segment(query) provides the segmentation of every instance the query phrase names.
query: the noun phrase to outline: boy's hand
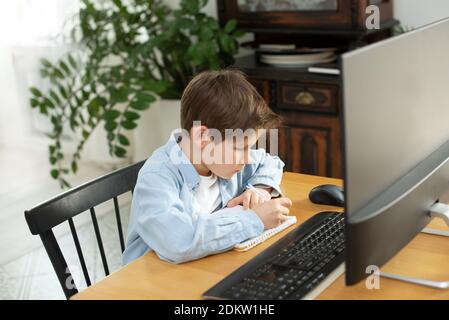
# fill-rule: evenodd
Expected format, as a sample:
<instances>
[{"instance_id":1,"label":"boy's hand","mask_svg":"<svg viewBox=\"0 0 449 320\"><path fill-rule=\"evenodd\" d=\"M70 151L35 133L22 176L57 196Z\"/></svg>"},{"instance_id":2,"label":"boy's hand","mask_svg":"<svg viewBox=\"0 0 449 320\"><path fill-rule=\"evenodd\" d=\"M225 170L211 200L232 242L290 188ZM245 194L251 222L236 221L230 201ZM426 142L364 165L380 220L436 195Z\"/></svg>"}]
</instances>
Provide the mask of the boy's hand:
<instances>
[{"instance_id":1,"label":"boy's hand","mask_svg":"<svg viewBox=\"0 0 449 320\"><path fill-rule=\"evenodd\" d=\"M290 199L284 197L271 200L260 204L251 209L259 216L262 221L266 230L277 226L286 220L289 213L289 208L291 207L292 203Z\"/></svg>"},{"instance_id":2,"label":"boy's hand","mask_svg":"<svg viewBox=\"0 0 449 320\"><path fill-rule=\"evenodd\" d=\"M257 205L270 200L271 199L271 195L266 189L260 188L255 188L264 196L262 197L255 192L249 189L248 189L239 196L234 198L228 202L227 206L229 207L233 207L237 205L241 205L243 206L245 210L251 208L251 209L255 207Z\"/></svg>"}]
</instances>

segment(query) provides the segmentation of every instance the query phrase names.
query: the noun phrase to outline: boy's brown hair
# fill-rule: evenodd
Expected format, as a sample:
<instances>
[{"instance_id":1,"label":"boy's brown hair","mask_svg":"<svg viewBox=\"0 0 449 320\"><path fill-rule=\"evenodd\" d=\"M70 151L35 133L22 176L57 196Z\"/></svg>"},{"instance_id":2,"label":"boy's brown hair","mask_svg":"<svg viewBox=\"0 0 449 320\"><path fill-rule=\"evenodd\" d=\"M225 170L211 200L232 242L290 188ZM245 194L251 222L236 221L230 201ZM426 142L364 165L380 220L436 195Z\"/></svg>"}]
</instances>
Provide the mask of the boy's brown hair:
<instances>
[{"instance_id":1,"label":"boy's brown hair","mask_svg":"<svg viewBox=\"0 0 449 320\"><path fill-rule=\"evenodd\" d=\"M223 134L226 129L241 129L244 131L247 129L268 129L277 128L280 124L281 117L272 111L261 96L256 90L247 80L245 76L242 72L235 70L221 70L219 71L207 71L199 74L193 78L187 86L183 93L181 101L181 125L183 129L190 131L193 125L193 121L201 121L202 125L218 130Z\"/></svg>"}]
</instances>

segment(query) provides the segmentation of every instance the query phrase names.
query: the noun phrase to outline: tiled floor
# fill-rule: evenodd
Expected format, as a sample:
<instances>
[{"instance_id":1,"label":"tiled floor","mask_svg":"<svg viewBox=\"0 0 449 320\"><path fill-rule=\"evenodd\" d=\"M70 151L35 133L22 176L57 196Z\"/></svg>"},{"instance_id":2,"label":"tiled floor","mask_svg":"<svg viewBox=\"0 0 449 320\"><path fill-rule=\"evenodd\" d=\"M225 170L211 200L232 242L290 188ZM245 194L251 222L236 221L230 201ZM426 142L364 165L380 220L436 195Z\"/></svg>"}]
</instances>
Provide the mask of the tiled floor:
<instances>
[{"instance_id":1,"label":"tiled floor","mask_svg":"<svg viewBox=\"0 0 449 320\"><path fill-rule=\"evenodd\" d=\"M0 300L9 299L65 299L64 295L44 248L40 248L0 267ZM121 253L116 221L114 213L110 210L101 216L98 220L110 271L111 272L121 267ZM92 224L88 223L76 228L85 258L91 281L96 282L104 277L104 272ZM80 264L73 243L72 235L69 233L62 236L57 239L78 289L82 289L86 287ZM124 233L126 230L130 208L129 203L121 208L121 214Z\"/></svg>"},{"instance_id":2,"label":"tiled floor","mask_svg":"<svg viewBox=\"0 0 449 320\"><path fill-rule=\"evenodd\" d=\"M26 148L16 147L5 147L0 145L0 209L0 266L0 299L64 299L64 295L45 251L38 236L32 236L24 219L24 210L50 198L61 192L57 183L49 175L50 169L47 150L31 146ZM74 219L90 273L91 280L103 278L104 274L94 233L89 213L84 213ZM112 200L107 203L96 208L98 218L106 253L110 261L110 270L116 270L120 265L120 246L115 221ZM54 232L65 254L67 262L76 282L81 288L85 286L72 238L67 223L55 228ZM93 163L83 163L77 175L69 177L73 185L78 185L113 170L110 166L101 167ZM119 201L122 206L122 220L125 234L131 196L127 194L119 197Z\"/></svg>"}]
</instances>

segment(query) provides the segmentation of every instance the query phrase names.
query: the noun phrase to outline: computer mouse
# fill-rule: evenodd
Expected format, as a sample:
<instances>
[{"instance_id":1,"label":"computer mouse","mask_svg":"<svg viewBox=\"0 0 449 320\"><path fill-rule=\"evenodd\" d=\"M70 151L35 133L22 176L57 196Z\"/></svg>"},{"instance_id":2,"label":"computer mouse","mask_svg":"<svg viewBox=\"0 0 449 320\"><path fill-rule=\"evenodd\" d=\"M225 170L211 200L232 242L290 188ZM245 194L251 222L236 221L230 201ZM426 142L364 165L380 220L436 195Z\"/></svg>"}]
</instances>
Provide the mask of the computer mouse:
<instances>
[{"instance_id":1,"label":"computer mouse","mask_svg":"<svg viewBox=\"0 0 449 320\"><path fill-rule=\"evenodd\" d=\"M309 196L310 201L316 204L328 205L335 206L344 207L344 193L343 188L339 187L339 186L327 184L328 185L321 185L314 188L310 191Z\"/></svg>"}]
</instances>

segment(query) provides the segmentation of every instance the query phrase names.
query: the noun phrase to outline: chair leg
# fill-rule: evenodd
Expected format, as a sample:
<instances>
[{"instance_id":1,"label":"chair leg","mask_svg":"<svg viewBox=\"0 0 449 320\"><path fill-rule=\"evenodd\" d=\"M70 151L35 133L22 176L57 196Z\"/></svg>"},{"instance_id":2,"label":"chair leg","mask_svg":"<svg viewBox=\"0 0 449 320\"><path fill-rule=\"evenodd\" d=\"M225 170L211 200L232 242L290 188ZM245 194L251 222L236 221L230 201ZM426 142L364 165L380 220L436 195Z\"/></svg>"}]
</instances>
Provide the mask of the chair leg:
<instances>
[{"instance_id":1,"label":"chair leg","mask_svg":"<svg viewBox=\"0 0 449 320\"><path fill-rule=\"evenodd\" d=\"M71 273L64 258L53 232L50 230L40 234L40 236L42 241L48 255L55 271L61 286L67 299L68 299L72 296L78 292Z\"/></svg>"}]
</instances>

